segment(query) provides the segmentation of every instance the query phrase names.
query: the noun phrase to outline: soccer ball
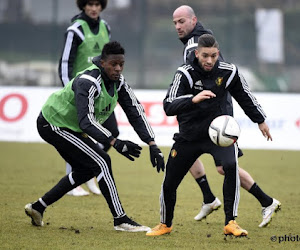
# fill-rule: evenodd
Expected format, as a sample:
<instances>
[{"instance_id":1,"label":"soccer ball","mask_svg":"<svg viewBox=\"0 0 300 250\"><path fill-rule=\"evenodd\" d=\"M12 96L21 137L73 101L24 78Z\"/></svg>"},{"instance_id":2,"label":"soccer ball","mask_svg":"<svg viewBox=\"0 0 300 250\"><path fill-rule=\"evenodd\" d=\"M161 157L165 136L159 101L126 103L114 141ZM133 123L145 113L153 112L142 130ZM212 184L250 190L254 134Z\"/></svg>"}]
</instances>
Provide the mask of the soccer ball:
<instances>
[{"instance_id":1,"label":"soccer ball","mask_svg":"<svg viewBox=\"0 0 300 250\"><path fill-rule=\"evenodd\" d=\"M211 123L209 127L208 131L210 138L214 144L215 144L222 147L227 147L235 143L238 139L240 135L240 129L239 125L235 119L231 116L227 115L223 115L215 118Z\"/></svg>"}]
</instances>

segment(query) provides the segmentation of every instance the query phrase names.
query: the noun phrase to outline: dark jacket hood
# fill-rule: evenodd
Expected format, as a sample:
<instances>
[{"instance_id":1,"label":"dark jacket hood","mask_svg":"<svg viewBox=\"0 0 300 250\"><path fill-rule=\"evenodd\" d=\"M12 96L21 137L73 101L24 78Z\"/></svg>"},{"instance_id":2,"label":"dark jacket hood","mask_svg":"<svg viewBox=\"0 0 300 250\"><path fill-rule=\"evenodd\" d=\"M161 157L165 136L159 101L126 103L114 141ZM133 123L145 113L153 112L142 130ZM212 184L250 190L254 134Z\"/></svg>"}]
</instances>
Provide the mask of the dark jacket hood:
<instances>
[{"instance_id":1,"label":"dark jacket hood","mask_svg":"<svg viewBox=\"0 0 300 250\"><path fill-rule=\"evenodd\" d=\"M189 39L195 36L200 36L204 34L208 34L206 33L212 34L212 31L208 29L205 29L203 25L198 21L195 26L192 32L186 36L182 38L180 38L180 39L184 45L188 42Z\"/></svg>"},{"instance_id":2,"label":"dark jacket hood","mask_svg":"<svg viewBox=\"0 0 300 250\"><path fill-rule=\"evenodd\" d=\"M101 55L93 57L92 62L94 64L98 67L100 68L101 66L100 65Z\"/></svg>"}]
</instances>

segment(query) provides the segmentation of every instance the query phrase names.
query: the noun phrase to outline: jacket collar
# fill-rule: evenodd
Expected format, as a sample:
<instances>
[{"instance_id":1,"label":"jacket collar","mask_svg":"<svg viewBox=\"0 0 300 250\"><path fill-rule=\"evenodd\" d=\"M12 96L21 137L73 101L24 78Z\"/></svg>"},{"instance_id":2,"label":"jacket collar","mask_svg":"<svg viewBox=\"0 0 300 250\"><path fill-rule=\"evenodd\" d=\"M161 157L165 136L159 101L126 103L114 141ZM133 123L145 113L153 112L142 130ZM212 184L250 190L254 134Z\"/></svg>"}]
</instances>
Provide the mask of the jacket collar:
<instances>
[{"instance_id":1,"label":"jacket collar","mask_svg":"<svg viewBox=\"0 0 300 250\"><path fill-rule=\"evenodd\" d=\"M189 39L195 36L199 36L198 37L204 34L208 34L206 33L212 34L212 31L204 28L204 26L198 21L195 26L191 33L190 33L186 36L182 38L180 38L180 39L184 45L188 42Z\"/></svg>"},{"instance_id":2,"label":"jacket collar","mask_svg":"<svg viewBox=\"0 0 300 250\"><path fill-rule=\"evenodd\" d=\"M197 71L201 73L202 75L207 76L213 75L217 70L217 69L219 65L219 60L217 60L214 66L211 71L206 71L199 65L198 60L199 59L195 58L192 63L193 68Z\"/></svg>"},{"instance_id":3,"label":"jacket collar","mask_svg":"<svg viewBox=\"0 0 300 250\"><path fill-rule=\"evenodd\" d=\"M101 78L102 78L107 89L109 88L109 86L113 85L115 83L119 81L114 81L110 79L109 78L104 70L104 68L100 65L101 55L98 56L94 57L92 60L93 64L97 66L100 69L101 73Z\"/></svg>"}]
</instances>

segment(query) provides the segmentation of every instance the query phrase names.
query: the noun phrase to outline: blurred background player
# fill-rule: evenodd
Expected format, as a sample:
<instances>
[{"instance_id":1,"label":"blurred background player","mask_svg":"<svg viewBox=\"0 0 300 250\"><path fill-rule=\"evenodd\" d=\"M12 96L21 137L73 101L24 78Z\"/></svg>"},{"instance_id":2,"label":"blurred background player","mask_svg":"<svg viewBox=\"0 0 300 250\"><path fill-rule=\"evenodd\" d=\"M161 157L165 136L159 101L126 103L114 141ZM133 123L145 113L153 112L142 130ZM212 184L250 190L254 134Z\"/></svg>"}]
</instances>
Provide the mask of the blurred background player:
<instances>
[{"instance_id":1,"label":"blurred background player","mask_svg":"<svg viewBox=\"0 0 300 250\"><path fill-rule=\"evenodd\" d=\"M198 21L194 11L190 6L182 5L173 12L173 22L179 38L184 45L183 56L184 63L191 63L195 58L195 49L197 49L199 37L204 34L212 34L212 31L205 29L202 24ZM254 196L260 203L262 207L262 215L263 219L259 227L266 227L271 221L272 216L279 210L281 205L279 201L265 194L256 183L248 172L239 167L239 174L242 187ZM195 217L194 219L199 221L203 219L221 206L220 200L214 196L210 188L207 180L203 163L198 158L191 168L190 172L200 187L202 191L204 199L202 207L199 213ZM233 112L232 99L229 92L228 94L227 103L227 114L233 116ZM217 166L217 171L224 176L223 166ZM221 61L225 61L220 53L219 60ZM243 155L239 148L239 157Z\"/></svg>"},{"instance_id":2,"label":"blurred background player","mask_svg":"<svg viewBox=\"0 0 300 250\"><path fill-rule=\"evenodd\" d=\"M32 220L33 226L43 226L43 214L46 208L58 200L75 187L96 176L100 188L113 217L115 230L132 232L147 231L151 228L141 225L130 219L126 214L121 204L113 176L110 156L94 142L107 143L114 147L121 154L133 162L135 157L139 157L142 147L130 141L116 139L109 130L102 126L103 122L109 117L118 103L122 108L127 116L130 123L142 141L149 145L150 159L153 166L157 168L157 172L164 171L164 158L154 139L155 135L147 119L143 108L122 74L125 61L125 49L117 42L109 42L103 48L102 55L93 59L93 65L81 72L62 89L53 93L46 101L37 120L38 132L43 139L54 147L63 158L73 166L72 172L64 176L57 184L34 203L30 203L25 206L25 212Z\"/></svg>"},{"instance_id":3,"label":"blurred background player","mask_svg":"<svg viewBox=\"0 0 300 250\"><path fill-rule=\"evenodd\" d=\"M101 19L100 14L107 6L107 0L78 0L76 1L78 8L82 11L71 19L72 25L68 27L65 36L65 43L59 66L59 75L63 85L64 86L81 71L92 65L92 58L102 53L103 45L110 41L111 35L109 26L105 20ZM114 112L112 114L103 125L103 126L111 131L114 137L118 137L119 133ZM86 184L90 191L95 194L101 194L101 193L95 182L94 178L86 182ZM80 196L88 195L89 193L80 186L68 192L69 195ZM111 146L109 144L98 144L107 152ZM72 168L70 164L66 162L66 172L67 174L71 172Z\"/></svg>"}]
</instances>

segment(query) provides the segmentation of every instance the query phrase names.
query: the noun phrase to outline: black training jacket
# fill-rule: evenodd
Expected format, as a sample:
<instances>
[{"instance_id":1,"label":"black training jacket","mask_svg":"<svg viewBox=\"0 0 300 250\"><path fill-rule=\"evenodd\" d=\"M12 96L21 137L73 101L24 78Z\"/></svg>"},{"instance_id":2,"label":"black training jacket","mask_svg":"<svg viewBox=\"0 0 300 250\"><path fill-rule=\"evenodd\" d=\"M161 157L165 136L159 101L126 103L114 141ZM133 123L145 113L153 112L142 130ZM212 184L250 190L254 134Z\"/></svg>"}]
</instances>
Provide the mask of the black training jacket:
<instances>
[{"instance_id":1,"label":"black training jacket","mask_svg":"<svg viewBox=\"0 0 300 250\"><path fill-rule=\"evenodd\" d=\"M260 105L250 91L249 87L244 78L238 72L237 67L233 64L218 61L211 72L206 72L199 67L197 59L195 59L191 65L183 65L177 69L173 81L169 87L167 94L164 100L164 110L168 116L172 116L177 115L177 119L179 123L179 134L175 134L174 138L176 141L180 140L189 141L195 141L208 136L208 129L209 125L214 118L220 115L227 114L226 108L227 102L227 93L229 92L235 98L246 114L254 123L262 123L266 117ZM193 97L203 90L210 90L216 94L216 97L201 102L195 105L192 101Z\"/></svg>"},{"instance_id":2,"label":"black training jacket","mask_svg":"<svg viewBox=\"0 0 300 250\"><path fill-rule=\"evenodd\" d=\"M92 62L100 69L95 69L90 71L86 71L76 77L73 82L72 89L74 91L78 118L79 123L82 130L99 142L110 142L113 138L111 132L105 128L99 123L94 121L96 120L90 117L94 117L93 110L90 106L91 103L94 103L94 99L100 94L101 90L100 84L103 79L107 92L112 96L114 94L114 90L113 86L115 82L110 80L100 66L95 60L99 61L99 57L95 57ZM142 141L148 144L149 142L154 140L154 133L146 117L143 107L138 100L130 87L127 83L122 74L120 78L117 82L116 85L118 93L118 102L124 111L130 123Z\"/></svg>"},{"instance_id":3,"label":"black training jacket","mask_svg":"<svg viewBox=\"0 0 300 250\"><path fill-rule=\"evenodd\" d=\"M180 39L183 44L184 44L183 57L183 63L188 64L192 63L195 58L195 54L194 51L198 46L198 40L201 35L206 34L214 34L211 30L204 28L204 26L198 21L195 26L191 33L186 36L185 37ZM228 92L227 97L227 112L226 114L233 116L233 107L231 95ZM224 58L220 51L219 58L220 61L224 61Z\"/></svg>"}]
</instances>

